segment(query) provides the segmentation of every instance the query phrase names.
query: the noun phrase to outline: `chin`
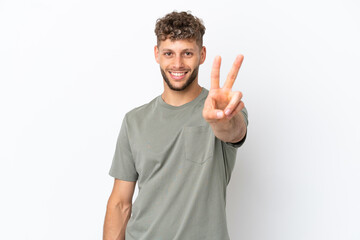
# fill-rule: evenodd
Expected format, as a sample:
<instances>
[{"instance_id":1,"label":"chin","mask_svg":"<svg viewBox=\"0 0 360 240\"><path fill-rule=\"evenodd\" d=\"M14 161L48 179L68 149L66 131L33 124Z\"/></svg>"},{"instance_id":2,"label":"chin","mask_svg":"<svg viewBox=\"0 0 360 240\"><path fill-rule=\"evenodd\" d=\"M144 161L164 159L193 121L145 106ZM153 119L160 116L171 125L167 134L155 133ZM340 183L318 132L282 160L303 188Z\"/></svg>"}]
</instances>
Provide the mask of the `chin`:
<instances>
[{"instance_id":1,"label":"chin","mask_svg":"<svg viewBox=\"0 0 360 240\"><path fill-rule=\"evenodd\" d=\"M172 90L177 91L182 91L188 88L194 81L197 77L198 73L198 68L194 69L197 71L188 72L187 74L191 73L191 75L186 78L182 79L179 81L177 81L171 78L171 76L169 76L160 68L161 69L161 73L163 77L163 79L166 83L168 87ZM180 84L174 84L172 83L182 83Z\"/></svg>"}]
</instances>

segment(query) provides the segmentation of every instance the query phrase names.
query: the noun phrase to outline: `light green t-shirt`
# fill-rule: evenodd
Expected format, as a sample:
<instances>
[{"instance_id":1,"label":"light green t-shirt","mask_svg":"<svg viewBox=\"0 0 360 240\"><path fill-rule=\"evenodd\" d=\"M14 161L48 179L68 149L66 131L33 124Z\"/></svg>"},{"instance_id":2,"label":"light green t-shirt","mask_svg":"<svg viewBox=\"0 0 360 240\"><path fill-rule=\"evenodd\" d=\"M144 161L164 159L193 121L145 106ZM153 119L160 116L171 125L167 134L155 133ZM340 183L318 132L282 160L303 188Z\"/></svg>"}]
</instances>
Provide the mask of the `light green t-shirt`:
<instances>
[{"instance_id":1,"label":"light green t-shirt","mask_svg":"<svg viewBox=\"0 0 360 240\"><path fill-rule=\"evenodd\" d=\"M214 134L210 126L202 117L203 105L208 93L208 89L202 88L200 95L192 101L178 107L170 105L164 102L160 95L148 103L129 111L125 116L123 120L109 174L115 178L127 181L138 181L138 195L132 206L132 213L127 225L125 239L130 240L229 240L226 218L226 191L236 159L237 148L242 145L246 138L235 144L222 142ZM245 107L242 111L247 124L247 112Z\"/></svg>"}]
</instances>

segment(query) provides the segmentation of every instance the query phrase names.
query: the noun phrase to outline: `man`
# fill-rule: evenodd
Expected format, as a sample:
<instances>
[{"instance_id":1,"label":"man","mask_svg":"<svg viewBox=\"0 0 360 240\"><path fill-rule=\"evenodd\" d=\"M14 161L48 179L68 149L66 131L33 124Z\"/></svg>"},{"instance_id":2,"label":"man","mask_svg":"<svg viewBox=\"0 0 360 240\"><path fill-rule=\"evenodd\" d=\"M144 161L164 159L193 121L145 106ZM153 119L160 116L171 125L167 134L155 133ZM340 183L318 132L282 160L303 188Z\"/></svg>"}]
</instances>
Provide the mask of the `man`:
<instances>
[{"instance_id":1,"label":"man","mask_svg":"<svg viewBox=\"0 0 360 240\"><path fill-rule=\"evenodd\" d=\"M215 58L211 74L211 86L210 91L198 85L198 66L205 61L206 49L201 43L205 30L201 20L186 12L172 12L157 21L155 31L157 38L157 44L154 49L155 59L159 63L164 85L164 92L148 103L129 111L124 118L118 138L114 156L109 174L114 177L114 186L108 202L104 225L104 240L229 240L226 222L226 191L236 159L237 148L245 142L247 126L247 112L241 99L242 93L231 89L244 57L240 54L236 59L223 87L219 86L220 57ZM132 206L132 199L136 181L138 181L139 193Z\"/></svg>"}]
</instances>

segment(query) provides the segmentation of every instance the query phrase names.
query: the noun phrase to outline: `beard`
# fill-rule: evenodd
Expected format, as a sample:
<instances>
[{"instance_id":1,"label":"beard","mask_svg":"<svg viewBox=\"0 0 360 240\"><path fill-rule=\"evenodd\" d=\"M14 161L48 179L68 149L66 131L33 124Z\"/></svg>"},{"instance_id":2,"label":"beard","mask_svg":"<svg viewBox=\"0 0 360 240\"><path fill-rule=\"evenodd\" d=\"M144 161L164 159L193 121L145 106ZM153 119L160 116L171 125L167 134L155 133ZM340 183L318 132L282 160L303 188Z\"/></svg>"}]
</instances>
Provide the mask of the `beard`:
<instances>
[{"instance_id":1,"label":"beard","mask_svg":"<svg viewBox=\"0 0 360 240\"><path fill-rule=\"evenodd\" d=\"M180 87L176 87L172 85L169 79L166 75L165 71L160 67L161 73L165 82L166 82L168 86L171 90L178 91L182 91L188 87L197 77L199 68L199 66L197 66L192 73L188 79L184 84L184 85Z\"/></svg>"}]
</instances>

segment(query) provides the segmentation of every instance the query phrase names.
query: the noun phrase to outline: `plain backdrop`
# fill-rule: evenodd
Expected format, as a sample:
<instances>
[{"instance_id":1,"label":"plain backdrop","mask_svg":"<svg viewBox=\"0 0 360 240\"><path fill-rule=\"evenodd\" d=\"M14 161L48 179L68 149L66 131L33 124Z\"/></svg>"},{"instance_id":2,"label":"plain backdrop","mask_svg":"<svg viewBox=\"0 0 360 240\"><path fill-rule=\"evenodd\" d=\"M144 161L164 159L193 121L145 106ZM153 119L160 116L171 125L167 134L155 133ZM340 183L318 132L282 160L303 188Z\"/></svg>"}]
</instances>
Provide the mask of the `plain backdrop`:
<instances>
[{"instance_id":1,"label":"plain backdrop","mask_svg":"<svg viewBox=\"0 0 360 240\"><path fill-rule=\"evenodd\" d=\"M289 1L285 0L227 1L177 1L51 0L0 0L0 156L1 160L0 171L0 239L15 240L19 239L50 240L79 239L90 240L101 239L107 200L113 186L113 178L108 175L121 122L126 112L151 100L163 92L162 77L153 55L153 48L156 42L154 27L156 19L174 10L189 10L203 20L207 29L204 38L204 44L207 48L207 59L200 69L199 84L209 89L211 64L216 55L222 55L221 85L238 53L246 56L233 89L242 91L249 114L248 140L238 151L237 160L227 192L227 206L228 228L232 240L360 240L360 127L359 98L360 32L360 2L353 0L317 0Z\"/></svg>"}]
</instances>

